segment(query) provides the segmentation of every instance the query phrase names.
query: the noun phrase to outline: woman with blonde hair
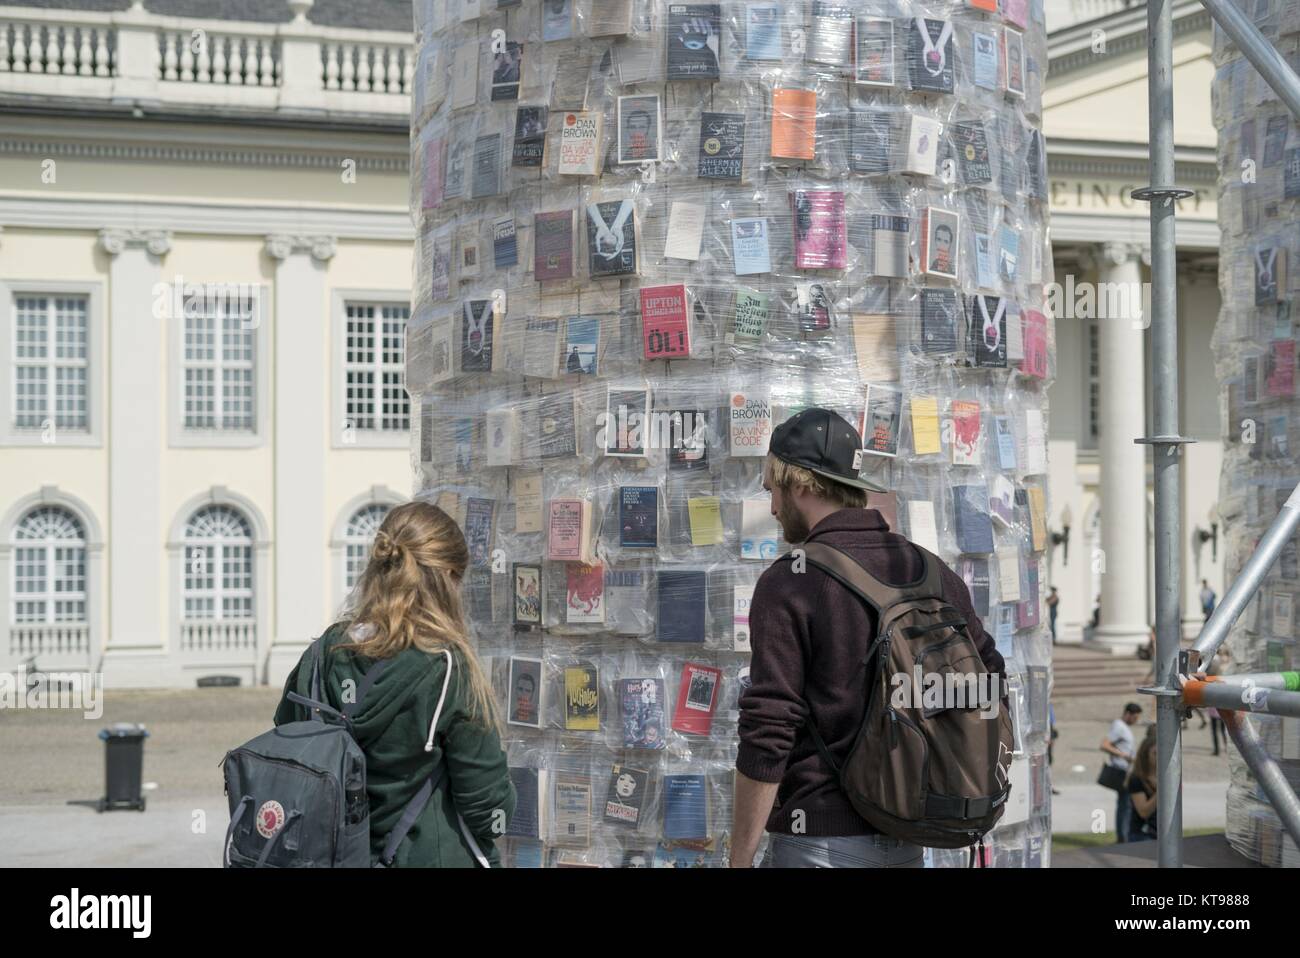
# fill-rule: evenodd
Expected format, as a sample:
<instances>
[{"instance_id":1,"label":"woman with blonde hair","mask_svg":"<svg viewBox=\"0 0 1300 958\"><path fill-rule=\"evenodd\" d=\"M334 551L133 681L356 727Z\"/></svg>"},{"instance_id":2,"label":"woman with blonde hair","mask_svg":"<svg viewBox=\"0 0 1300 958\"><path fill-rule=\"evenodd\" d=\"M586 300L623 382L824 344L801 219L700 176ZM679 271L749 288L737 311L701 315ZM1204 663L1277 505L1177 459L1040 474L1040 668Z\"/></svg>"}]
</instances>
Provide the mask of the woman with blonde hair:
<instances>
[{"instance_id":1,"label":"woman with blonde hair","mask_svg":"<svg viewBox=\"0 0 1300 958\"><path fill-rule=\"evenodd\" d=\"M1157 838L1157 743L1156 724L1148 725L1146 736L1138 749L1127 779L1126 788L1131 797L1129 836L1130 842Z\"/></svg>"},{"instance_id":2,"label":"woman with blonde hair","mask_svg":"<svg viewBox=\"0 0 1300 958\"><path fill-rule=\"evenodd\" d=\"M313 644L288 678L274 724L307 720L307 708L288 699L289 693L327 703L349 717L354 738L366 754L372 860L395 867L465 867L500 865L495 840L504 834L516 800L500 738L500 720L489 683L470 644L459 590L470 559L465 539L453 520L439 507L417 500L391 509L376 536L369 561L339 621ZM319 697L311 693L313 666L319 664Z\"/></svg>"}]
</instances>

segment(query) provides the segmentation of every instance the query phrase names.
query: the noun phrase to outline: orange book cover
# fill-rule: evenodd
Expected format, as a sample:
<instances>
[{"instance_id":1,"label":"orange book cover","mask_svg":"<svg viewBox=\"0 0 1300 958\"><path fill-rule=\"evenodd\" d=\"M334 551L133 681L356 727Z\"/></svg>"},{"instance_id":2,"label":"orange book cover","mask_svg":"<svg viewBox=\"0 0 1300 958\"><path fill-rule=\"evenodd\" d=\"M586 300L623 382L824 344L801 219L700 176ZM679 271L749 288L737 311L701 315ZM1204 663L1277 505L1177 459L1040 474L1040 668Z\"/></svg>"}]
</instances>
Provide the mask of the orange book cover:
<instances>
[{"instance_id":1,"label":"orange book cover","mask_svg":"<svg viewBox=\"0 0 1300 958\"><path fill-rule=\"evenodd\" d=\"M778 158L809 160L815 159L816 104L816 92L798 89L775 89L773 93L771 156Z\"/></svg>"},{"instance_id":2,"label":"orange book cover","mask_svg":"<svg viewBox=\"0 0 1300 958\"><path fill-rule=\"evenodd\" d=\"M969 0L970 6L976 9L992 12L997 12L997 0Z\"/></svg>"}]
</instances>

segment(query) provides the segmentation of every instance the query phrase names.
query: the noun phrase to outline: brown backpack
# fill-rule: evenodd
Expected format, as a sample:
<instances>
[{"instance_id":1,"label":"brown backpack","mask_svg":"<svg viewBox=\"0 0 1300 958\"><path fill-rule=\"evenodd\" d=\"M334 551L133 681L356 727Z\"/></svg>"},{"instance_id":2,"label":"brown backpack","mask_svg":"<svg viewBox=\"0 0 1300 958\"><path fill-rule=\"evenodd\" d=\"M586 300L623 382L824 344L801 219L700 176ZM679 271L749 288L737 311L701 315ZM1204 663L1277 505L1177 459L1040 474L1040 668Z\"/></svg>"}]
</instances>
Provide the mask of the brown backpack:
<instances>
[{"instance_id":1,"label":"brown backpack","mask_svg":"<svg viewBox=\"0 0 1300 958\"><path fill-rule=\"evenodd\" d=\"M867 672L867 698L863 722L842 765L836 762L809 717L808 730L855 810L879 831L898 839L933 848L956 848L978 844L1002 815L1010 790L1009 775L1014 736L1004 694L999 697L993 718L988 718L977 692L987 673L963 616L942 598L941 560L919 547L926 568L920 580L905 586L891 586L879 581L848 555L820 542L801 546L806 559L851 590L877 613L876 635L862 663ZM943 676L943 699L924 694L931 676ZM915 670L919 666L923 678L918 696Z\"/></svg>"}]
</instances>

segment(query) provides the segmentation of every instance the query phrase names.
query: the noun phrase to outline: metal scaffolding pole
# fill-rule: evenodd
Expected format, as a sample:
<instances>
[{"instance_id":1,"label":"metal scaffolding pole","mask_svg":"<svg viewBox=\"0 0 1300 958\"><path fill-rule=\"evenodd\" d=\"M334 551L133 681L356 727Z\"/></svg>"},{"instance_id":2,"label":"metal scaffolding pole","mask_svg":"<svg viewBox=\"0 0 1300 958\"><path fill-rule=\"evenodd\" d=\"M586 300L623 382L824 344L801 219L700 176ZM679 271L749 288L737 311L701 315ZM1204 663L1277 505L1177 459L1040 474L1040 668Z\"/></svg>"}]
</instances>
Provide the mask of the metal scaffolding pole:
<instances>
[{"instance_id":1,"label":"metal scaffolding pole","mask_svg":"<svg viewBox=\"0 0 1300 958\"><path fill-rule=\"evenodd\" d=\"M1220 713L1226 730L1240 753L1244 758L1294 842L1300 845L1300 803L1276 760L1270 755L1259 738L1254 726L1244 714L1229 710Z\"/></svg>"},{"instance_id":2,"label":"metal scaffolding pole","mask_svg":"<svg viewBox=\"0 0 1300 958\"><path fill-rule=\"evenodd\" d=\"M1184 701L1187 706L1265 713L1290 717L1300 717L1300 692L1291 691L1243 682L1232 683L1216 681L1189 680L1183 689Z\"/></svg>"},{"instance_id":3,"label":"metal scaffolding pole","mask_svg":"<svg viewBox=\"0 0 1300 958\"><path fill-rule=\"evenodd\" d=\"M1153 385L1152 436L1135 441L1153 446L1155 534L1156 645L1156 686L1143 690L1157 697L1158 781L1158 850L1160 867L1182 867L1182 808L1181 695L1177 685L1181 631L1180 502L1181 445L1189 441L1179 434L1175 201L1192 194L1175 187L1173 80L1173 0L1148 0L1148 84L1150 185L1132 193L1133 197L1150 203L1152 299L1151 350Z\"/></svg>"}]
</instances>

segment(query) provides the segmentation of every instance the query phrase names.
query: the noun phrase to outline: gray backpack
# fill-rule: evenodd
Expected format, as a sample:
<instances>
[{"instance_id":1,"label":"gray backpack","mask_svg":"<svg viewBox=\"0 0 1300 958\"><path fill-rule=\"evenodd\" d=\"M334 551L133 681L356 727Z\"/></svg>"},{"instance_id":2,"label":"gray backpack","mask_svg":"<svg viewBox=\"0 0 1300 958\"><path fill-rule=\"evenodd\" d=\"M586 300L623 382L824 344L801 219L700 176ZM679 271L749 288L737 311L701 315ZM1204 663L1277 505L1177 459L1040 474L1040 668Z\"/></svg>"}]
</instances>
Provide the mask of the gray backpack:
<instances>
[{"instance_id":1,"label":"gray backpack","mask_svg":"<svg viewBox=\"0 0 1300 958\"><path fill-rule=\"evenodd\" d=\"M324 701L320 672L321 638L311 645L311 698L289 692L288 699L311 710L310 720L283 724L228 752L223 763L226 792L231 818L225 841L224 867L390 867L401 843L426 806L445 773L445 764L441 759L387 837L380 860L372 863L369 808L366 787L366 756L351 734L351 719L387 663L379 659L363 677L355 700L339 712ZM439 711L451 676L451 657L448 653L448 666Z\"/></svg>"}]
</instances>

